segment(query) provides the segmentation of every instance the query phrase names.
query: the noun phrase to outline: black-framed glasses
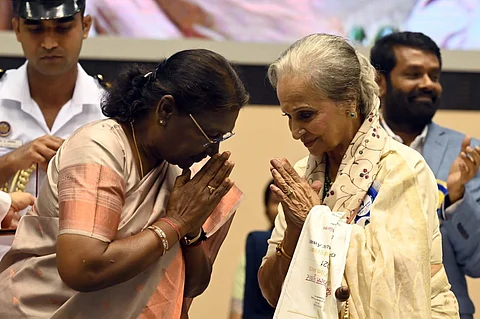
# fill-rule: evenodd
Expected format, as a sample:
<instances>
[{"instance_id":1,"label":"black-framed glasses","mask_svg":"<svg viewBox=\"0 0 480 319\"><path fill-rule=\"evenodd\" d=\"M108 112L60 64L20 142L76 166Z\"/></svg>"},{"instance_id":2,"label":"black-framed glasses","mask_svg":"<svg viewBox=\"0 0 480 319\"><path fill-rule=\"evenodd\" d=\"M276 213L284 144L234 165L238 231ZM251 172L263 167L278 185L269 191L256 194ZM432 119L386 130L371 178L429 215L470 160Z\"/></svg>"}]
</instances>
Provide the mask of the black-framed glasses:
<instances>
[{"instance_id":1,"label":"black-framed glasses","mask_svg":"<svg viewBox=\"0 0 480 319\"><path fill-rule=\"evenodd\" d=\"M212 145L217 144L226 140L232 137L232 136L236 134L233 132L229 132L225 133L222 137L216 138L210 138L201 127L192 114L189 114L190 117L202 134L206 139L208 142L203 145L204 148L207 148Z\"/></svg>"}]
</instances>

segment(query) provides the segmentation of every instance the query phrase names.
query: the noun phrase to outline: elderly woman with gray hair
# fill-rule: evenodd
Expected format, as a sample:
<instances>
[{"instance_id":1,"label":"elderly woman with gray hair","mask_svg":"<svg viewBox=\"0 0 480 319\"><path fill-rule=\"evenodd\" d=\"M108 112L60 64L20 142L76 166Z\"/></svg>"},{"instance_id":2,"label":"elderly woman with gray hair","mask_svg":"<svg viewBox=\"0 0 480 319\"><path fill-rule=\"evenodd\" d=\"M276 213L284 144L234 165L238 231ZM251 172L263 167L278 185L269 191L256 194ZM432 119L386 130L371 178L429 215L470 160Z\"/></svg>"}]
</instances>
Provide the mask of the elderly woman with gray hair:
<instances>
[{"instance_id":1,"label":"elderly woman with gray hair","mask_svg":"<svg viewBox=\"0 0 480 319\"><path fill-rule=\"evenodd\" d=\"M436 211L438 199L435 178L420 154L390 138L379 124L379 89L375 82L375 71L367 59L341 37L324 34L313 34L299 40L283 53L270 67L268 73L270 81L276 89L281 108L288 121L293 138L302 141L310 154L293 166L285 159L272 159L271 170L275 182L270 188L281 200L281 207L259 275L260 286L265 297L273 306L278 304L276 318L332 318L321 314L332 291L340 301L335 304L335 314L345 318L458 318L458 303L450 288L442 263L441 239ZM315 274L303 274L306 278L290 283L289 278L294 263L300 263L306 260L301 243L308 224L315 209L320 209L327 218L338 216L338 223L314 227L313 233L332 229L331 245L322 245L329 252L323 264L327 272L310 267ZM341 226L349 228L343 262L332 260L339 252L336 236ZM293 306L285 310L289 314L282 316L282 301L295 299L292 305L305 302L298 298L308 299L315 314L304 308ZM303 290L311 289L311 284L324 285L324 295L302 295ZM339 285L332 284L332 274L340 269ZM313 259L314 249L310 250Z\"/></svg>"}]
</instances>

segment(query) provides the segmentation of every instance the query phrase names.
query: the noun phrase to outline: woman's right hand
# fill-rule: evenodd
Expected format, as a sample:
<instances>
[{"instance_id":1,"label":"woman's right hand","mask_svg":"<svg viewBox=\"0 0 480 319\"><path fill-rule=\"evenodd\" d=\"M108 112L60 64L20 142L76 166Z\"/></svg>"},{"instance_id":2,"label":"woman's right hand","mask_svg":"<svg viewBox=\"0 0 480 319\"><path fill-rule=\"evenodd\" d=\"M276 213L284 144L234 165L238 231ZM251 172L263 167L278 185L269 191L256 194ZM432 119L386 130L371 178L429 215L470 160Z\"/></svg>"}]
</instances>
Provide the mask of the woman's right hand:
<instances>
[{"instance_id":1,"label":"woman's right hand","mask_svg":"<svg viewBox=\"0 0 480 319\"><path fill-rule=\"evenodd\" d=\"M318 193L321 187L321 183L317 181L310 185L304 177L300 177L291 164L285 159L271 159L271 172L274 180L274 184L270 185L270 189L281 202L288 228L300 231L310 211L313 207L322 203Z\"/></svg>"},{"instance_id":2,"label":"woman's right hand","mask_svg":"<svg viewBox=\"0 0 480 319\"><path fill-rule=\"evenodd\" d=\"M235 183L228 178L235 164L228 160L230 156L230 152L224 152L213 156L191 180L190 177L191 173L189 169L185 169L179 177L177 178L170 196L166 216L169 219L177 226L180 231L180 235L184 236L189 233L197 233L223 197L231 188Z\"/></svg>"}]
</instances>

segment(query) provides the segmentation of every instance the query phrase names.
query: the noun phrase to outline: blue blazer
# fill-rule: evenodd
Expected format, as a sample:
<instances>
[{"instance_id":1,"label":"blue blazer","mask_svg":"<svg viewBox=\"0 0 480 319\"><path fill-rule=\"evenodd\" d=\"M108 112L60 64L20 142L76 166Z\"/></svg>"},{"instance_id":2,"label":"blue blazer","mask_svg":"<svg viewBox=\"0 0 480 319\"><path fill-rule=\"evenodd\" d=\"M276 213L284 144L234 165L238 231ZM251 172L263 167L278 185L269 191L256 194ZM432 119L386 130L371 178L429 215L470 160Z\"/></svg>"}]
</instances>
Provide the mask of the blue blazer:
<instances>
[{"instance_id":1,"label":"blue blazer","mask_svg":"<svg viewBox=\"0 0 480 319\"><path fill-rule=\"evenodd\" d=\"M441 221L440 230L442 235L443 261L452 289L458 300L462 319L472 318L475 311L474 305L468 294L466 276L477 278L480 277L480 174L478 171L476 176L466 185L464 198L458 206L454 209L453 214L448 220ZM437 179L446 182L452 163L459 155L464 134L449 129L433 123L429 125L423 149L423 156ZM472 147L480 145L480 141L472 138Z\"/></svg>"},{"instance_id":2,"label":"blue blazer","mask_svg":"<svg viewBox=\"0 0 480 319\"><path fill-rule=\"evenodd\" d=\"M267 241L271 236L272 230L267 231L255 231L250 233L247 238L246 245L246 258L245 281L245 286L243 304L243 319L269 319L273 318L275 308L271 307L262 294L258 282L258 272L263 258L267 251L268 245Z\"/></svg>"}]
</instances>

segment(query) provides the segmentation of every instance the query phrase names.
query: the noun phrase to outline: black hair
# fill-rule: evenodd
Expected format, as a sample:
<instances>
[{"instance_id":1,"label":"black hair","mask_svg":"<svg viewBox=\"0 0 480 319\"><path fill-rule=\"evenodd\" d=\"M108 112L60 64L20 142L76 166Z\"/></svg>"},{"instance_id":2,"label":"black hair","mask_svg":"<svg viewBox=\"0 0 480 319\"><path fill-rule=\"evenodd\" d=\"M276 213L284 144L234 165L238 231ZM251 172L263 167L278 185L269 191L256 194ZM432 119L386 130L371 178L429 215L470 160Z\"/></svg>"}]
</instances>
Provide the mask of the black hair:
<instances>
[{"instance_id":1,"label":"black hair","mask_svg":"<svg viewBox=\"0 0 480 319\"><path fill-rule=\"evenodd\" d=\"M270 199L272 195L272 193L270 189L270 185L273 184L274 184L274 180L272 178L268 183L264 191L264 204L265 208L268 208L268 204Z\"/></svg>"},{"instance_id":2,"label":"black hair","mask_svg":"<svg viewBox=\"0 0 480 319\"><path fill-rule=\"evenodd\" d=\"M181 111L193 114L206 111L219 112L241 108L248 102L249 96L242 82L230 63L222 56L214 52L204 49L182 50L159 64L156 70L148 70L137 65L127 71L113 84L102 105L103 114L108 117L113 118L122 123L131 122L145 116L156 107L160 99L165 95L172 95L176 105Z\"/></svg>"},{"instance_id":3,"label":"black hair","mask_svg":"<svg viewBox=\"0 0 480 319\"><path fill-rule=\"evenodd\" d=\"M388 79L396 64L396 58L394 48L398 46L403 46L421 50L435 54L441 67L442 66L442 62L440 50L436 43L429 37L422 33L416 32L394 32L377 40L372 48L370 52L370 60L372 65Z\"/></svg>"}]
</instances>

